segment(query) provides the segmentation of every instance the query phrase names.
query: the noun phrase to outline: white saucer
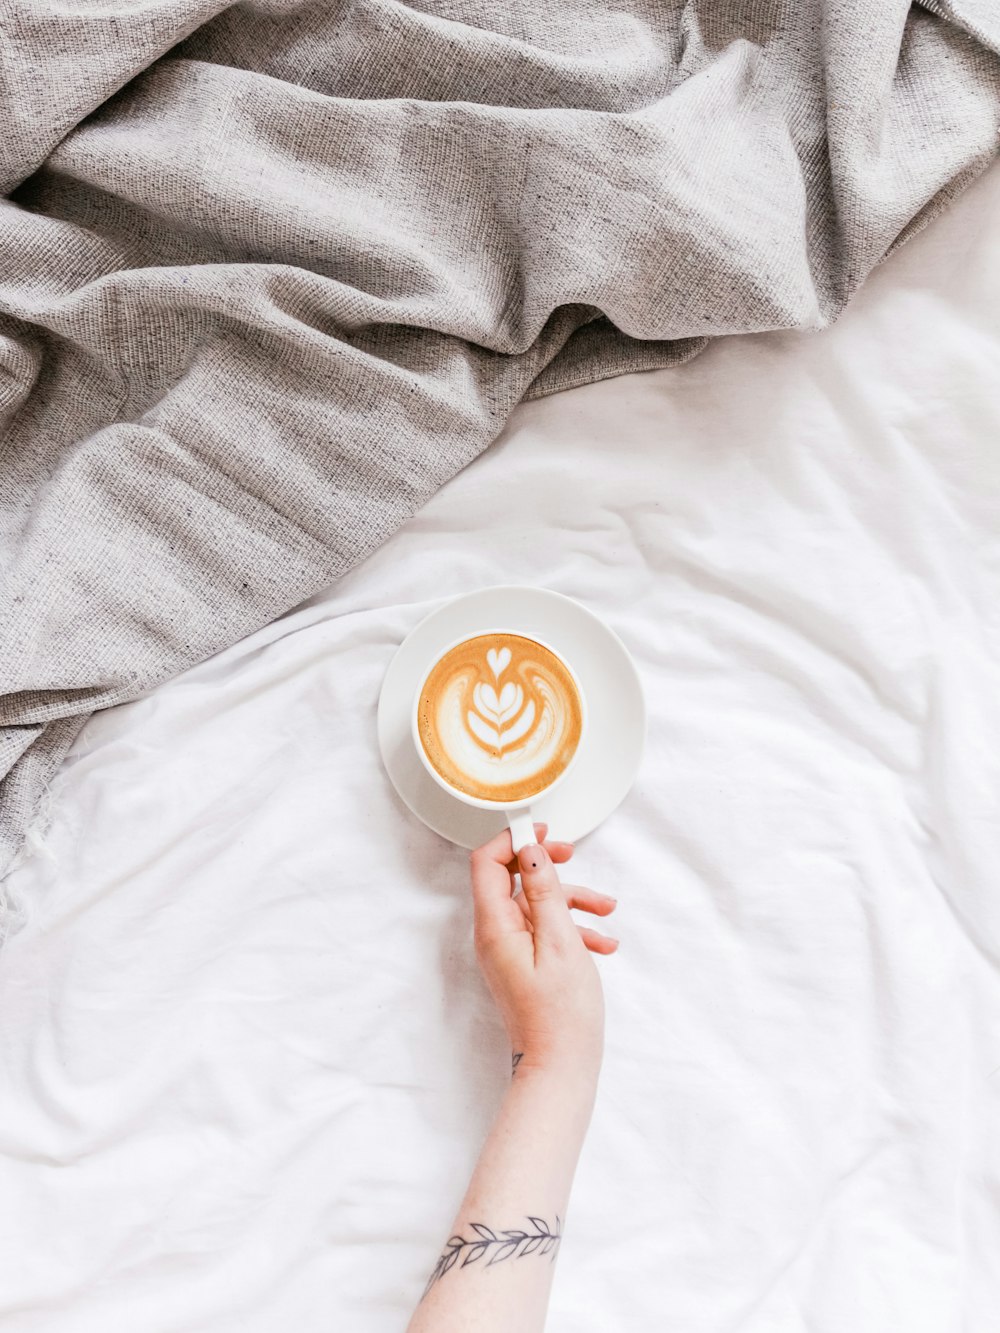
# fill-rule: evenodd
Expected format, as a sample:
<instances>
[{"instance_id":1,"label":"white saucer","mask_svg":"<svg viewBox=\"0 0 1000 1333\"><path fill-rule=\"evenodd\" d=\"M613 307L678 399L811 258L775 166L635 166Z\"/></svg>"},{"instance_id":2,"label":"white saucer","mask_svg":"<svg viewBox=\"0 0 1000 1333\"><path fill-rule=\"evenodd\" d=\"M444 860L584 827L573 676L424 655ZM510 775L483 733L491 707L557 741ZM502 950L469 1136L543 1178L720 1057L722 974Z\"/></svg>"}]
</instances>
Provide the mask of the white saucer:
<instances>
[{"instance_id":1,"label":"white saucer","mask_svg":"<svg viewBox=\"0 0 1000 1333\"><path fill-rule=\"evenodd\" d=\"M427 773L414 750L410 715L421 680L438 655L455 640L489 631L498 626L542 639L565 657L577 674L589 707L586 736L571 771L554 792L532 804L534 818L548 822L550 838L575 841L592 831L621 803L632 784L641 759L646 729L645 704L638 673L624 644L604 622L574 600L545 589L527 586L488 587L448 602L421 621L402 643L385 674L378 707L378 739L384 765L400 797L415 815L444 838L467 848L477 847L505 827L504 815L466 806L439 787Z\"/></svg>"}]
</instances>

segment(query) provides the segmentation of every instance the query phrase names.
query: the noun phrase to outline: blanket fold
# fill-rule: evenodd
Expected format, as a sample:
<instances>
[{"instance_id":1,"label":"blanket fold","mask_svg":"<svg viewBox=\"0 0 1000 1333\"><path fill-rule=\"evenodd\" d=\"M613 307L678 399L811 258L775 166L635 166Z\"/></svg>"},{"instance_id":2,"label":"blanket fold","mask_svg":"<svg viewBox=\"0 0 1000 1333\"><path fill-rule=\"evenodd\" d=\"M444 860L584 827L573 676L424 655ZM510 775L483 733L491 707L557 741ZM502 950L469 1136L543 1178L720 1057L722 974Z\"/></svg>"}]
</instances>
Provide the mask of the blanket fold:
<instances>
[{"instance_id":1,"label":"blanket fold","mask_svg":"<svg viewBox=\"0 0 1000 1333\"><path fill-rule=\"evenodd\" d=\"M827 325L886 252L924 223L995 156L1000 105L1000 19L984 4L686 2L569 0L556 6L458 0L359 0L333 5L281 0L150 0L71 16L58 4L22 0L5 10L3 95L9 118L0 157L0 501L0 611L0 874L20 845L46 781L90 711L125 701L268 622L350 569L494 439L518 401L606 376L678 363L718 335Z\"/></svg>"}]
</instances>

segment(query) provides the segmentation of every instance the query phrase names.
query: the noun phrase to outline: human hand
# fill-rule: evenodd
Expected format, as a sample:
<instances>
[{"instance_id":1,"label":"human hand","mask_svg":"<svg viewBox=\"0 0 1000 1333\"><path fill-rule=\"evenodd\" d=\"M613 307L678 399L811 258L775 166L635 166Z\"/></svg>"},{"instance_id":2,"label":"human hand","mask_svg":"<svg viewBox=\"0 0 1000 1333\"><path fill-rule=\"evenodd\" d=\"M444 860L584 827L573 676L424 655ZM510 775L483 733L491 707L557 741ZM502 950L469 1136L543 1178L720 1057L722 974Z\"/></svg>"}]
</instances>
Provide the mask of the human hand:
<instances>
[{"instance_id":1,"label":"human hand","mask_svg":"<svg viewBox=\"0 0 1000 1333\"><path fill-rule=\"evenodd\" d=\"M525 847L515 861L509 831L501 834L471 854L471 872L475 913L475 943L477 960L503 1018L520 1074L540 1070L596 1077L603 1050L604 1007L602 986L591 954L615 952L619 942L573 920L570 907L604 917L615 909L616 899L579 886L561 884L554 866L567 862L574 852L571 843L545 842L547 825L535 824L539 845ZM518 867L524 893L511 897Z\"/></svg>"}]
</instances>

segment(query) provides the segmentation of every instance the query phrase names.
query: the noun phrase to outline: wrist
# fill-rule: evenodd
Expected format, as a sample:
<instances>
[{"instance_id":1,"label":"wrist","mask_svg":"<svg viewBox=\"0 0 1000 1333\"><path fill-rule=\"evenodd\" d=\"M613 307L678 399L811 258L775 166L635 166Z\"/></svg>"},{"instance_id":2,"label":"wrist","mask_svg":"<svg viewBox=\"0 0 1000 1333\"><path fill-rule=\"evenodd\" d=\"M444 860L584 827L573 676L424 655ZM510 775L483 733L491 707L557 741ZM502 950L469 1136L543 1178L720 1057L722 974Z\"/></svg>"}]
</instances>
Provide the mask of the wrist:
<instances>
[{"instance_id":1,"label":"wrist","mask_svg":"<svg viewBox=\"0 0 1000 1333\"><path fill-rule=\"evenodd\" d=\"M526 1054L517 1064L512 1077L512 1087L529 1085L541 1089L575 1095L581 1098L592 1097L596 1091L600 1069L600 1059L590 1059L549 1057L543 1060L531 1058Z\"/></svg>"},{"instance_id":2,"label":"wrist","mask_svg":"<svg viewBox=\"0 0 1000 1333\"><path fill-rule=\"evenodd\" d=\"M554 1134L559 1142L578 1151L582 1148L591 1119L596 1098L597 1071L579 1067L550 1067L530 1067L522 1072L519 1068L504 1096L504 1105L514 1114L524 1114L536 1133Z\"/></svg>"},{"instance_id":3,"label":"wrist","mask_svg":"<svg viewBox=\"0 0 1000 1333\"><path fill-rule=\"evenodd\" d=\"M603 1033L593 1034L579 1033L553 1040L549 1038L541 1042L533 1040L529 1034L521 1034L521 1040L512 1040L513 1058L513 1072L515 1080L529 1073L566 1081L571 1085L597 1084L603 1057Z\"/></svg>"}]
</instances>

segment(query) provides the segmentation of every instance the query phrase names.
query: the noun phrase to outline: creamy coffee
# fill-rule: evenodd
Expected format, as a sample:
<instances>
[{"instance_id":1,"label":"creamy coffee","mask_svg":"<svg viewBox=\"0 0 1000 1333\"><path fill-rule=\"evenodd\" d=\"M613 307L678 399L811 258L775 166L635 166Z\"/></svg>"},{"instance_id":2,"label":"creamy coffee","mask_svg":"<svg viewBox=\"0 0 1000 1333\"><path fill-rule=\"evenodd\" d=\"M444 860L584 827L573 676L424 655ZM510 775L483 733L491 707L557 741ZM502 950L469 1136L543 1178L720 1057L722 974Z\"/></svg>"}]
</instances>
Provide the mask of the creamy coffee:
<instances>
[{"instance_id":1,"label":"creamy coffee","mask_svg":"<svg viewBox=\"0 0 1000 1333\"><path fill-rule=\"evenodd\" d=\"M505 803L525 801L552 784L570 764L580 740L583 723L582 700L570 672L558 656L529 637L496 632L471 638L450 649L432 668L419 695L417 721L419 737L429 762L446 782L471 797Z\"/></svg>"}]
</instances>

